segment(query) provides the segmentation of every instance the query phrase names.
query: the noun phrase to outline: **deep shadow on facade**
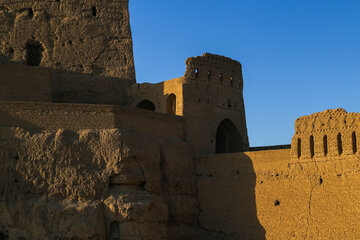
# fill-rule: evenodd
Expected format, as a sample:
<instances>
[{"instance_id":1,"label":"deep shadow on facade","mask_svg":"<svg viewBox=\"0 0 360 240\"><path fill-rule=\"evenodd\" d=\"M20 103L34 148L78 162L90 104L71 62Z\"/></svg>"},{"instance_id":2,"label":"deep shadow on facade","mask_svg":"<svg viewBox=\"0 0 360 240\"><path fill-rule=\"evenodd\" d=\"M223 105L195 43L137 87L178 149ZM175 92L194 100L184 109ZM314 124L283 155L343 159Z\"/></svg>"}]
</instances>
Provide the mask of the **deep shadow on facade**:
<instances>
[{"instance_id":1,"label":"deep shadow on facade","mask_svg":"<svg viewBox=\"0 0 360 240\"><path fill-rule=\"evenodd\" d=\"M0 0L0 163L2 167L0 171L0 239L129 239L134 240L203 239L356 239L360 234L360 229L356 224L359 220L360 212L355 207L359 190L359 134L360 118L358 113L348 113L343 109L330 110L297 119L295 125L296 132L290 145L257 147L249 147L244 104L242 66L238 61L222 56L206 53L201 56L187 58L184 76L153 84L136 82L128 7L128 0L84 1L14 1ZM342 196L341 202L333 196Z\"/></svg>"}]
</instances>

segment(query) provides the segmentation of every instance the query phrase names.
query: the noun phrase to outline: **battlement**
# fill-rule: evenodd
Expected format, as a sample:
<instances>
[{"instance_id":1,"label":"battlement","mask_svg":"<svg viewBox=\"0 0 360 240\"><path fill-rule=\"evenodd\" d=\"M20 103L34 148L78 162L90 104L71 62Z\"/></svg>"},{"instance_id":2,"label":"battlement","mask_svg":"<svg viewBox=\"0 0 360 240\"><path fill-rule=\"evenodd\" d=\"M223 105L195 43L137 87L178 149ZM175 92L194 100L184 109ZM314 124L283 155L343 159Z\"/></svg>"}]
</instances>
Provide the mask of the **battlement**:
<instances>
[{"instance_id":1,"label":"battlement","mask_svg":"<svg viewBox=\"0 0 360 240\"><path fill-rule=\"evenodd\" d=\"M360 113L347 113L344 109L338 108L340 109L329 110L298 118L295 123L295 134L292 140L292 149L291 153L292 159L307 160L315 158L336 157L344 157L350 155L359 155L359 145L358 141L360 134L359 130L360 122Z\"/></svg>"},{"instance_id":2,"label":"battlement","mask_svg":"<svg viewBox=\"0 0 360 240\"><path fill-rule=\"evenodd\" d=\"M186 71L184 76L188 83L199 82L206 82L212 84L219 84L230 87L243 89L243 85L242 70L241 64L237 61L230 58L218 55L207 53L205 53L201 56L191 57L186 60Z\"/></svg>"}]
</instances>

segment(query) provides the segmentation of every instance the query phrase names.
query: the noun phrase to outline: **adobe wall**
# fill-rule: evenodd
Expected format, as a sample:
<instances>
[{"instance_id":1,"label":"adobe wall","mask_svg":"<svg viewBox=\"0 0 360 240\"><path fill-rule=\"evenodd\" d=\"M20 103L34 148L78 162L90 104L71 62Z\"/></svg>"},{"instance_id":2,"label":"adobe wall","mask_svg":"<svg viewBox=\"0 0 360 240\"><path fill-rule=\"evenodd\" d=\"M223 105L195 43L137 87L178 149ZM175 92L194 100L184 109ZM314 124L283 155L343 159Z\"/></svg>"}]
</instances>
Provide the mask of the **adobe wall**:
<instances>
[{"instance_id":1,"label":"adobe wall","mask_svg":"<svg viewBox=\"0 0 360 240\"><path fill-rule=\"evenodd\" d=\"M191 57L186 60L186 71L184 77L186 82L183 87L183 115L187 122L188 128L188 136L195 148L195 151L200 154L210 154L215 152L216 139L216 135L219 124L225 119L229 119L236 127L240 134L242 139L242 143L241 150L244 151L248 150L249 144L247 132L243 94L243 81L241 63L226 57L206 53L202 56L198 57Z\"/></svg>"},{"instance_id":2,"label":"adobe wall","mask_svg":"<svg viewBox=\"0 0 360 240\"><path fill-rule=\"evenodd\" d=\"M311 161L314 159L325 159L328 157L344 157L358 154L359 144L360 113L347 113L344 109L338 108L340 109L329 110L298 118L295 123L295 134L292 139L292 161L296 162Z\"/></svg>"},{"instance_id":3,"label":"adobe wall","mask_svg":"<svg viewBox=\"0 0 360 240\"><path fill-rule=\"evenodd\" d=\"M155 112L167 113L167 101L170 94L175 94L176 98L176 106L175 115L183 116L183 85L186 79L182 78L177 78L154 84L148 83L136 84L129 88L128 88L127 92L129 104L132 107L136 107L140 102L144 100L148 100L152 102L155 106Z\"/></svg>"},{"instance_id":4,"label":"adobe wall","mask_svg":"<svg viewBox=\"0 0 360 240\"><path fill-rule=\"evenodd\" d=\"M129 99L129 105L135 107L144 100L150 101L154 106L156 112L175 114L185 118L188 139L194 147L196 155L204 155L214 153L216 149L216 138L218 127L223 120L229 120L233 124L240 135L241 142L238 147L237 151L244 151L249 149L249 144L247 132L243 94L243 82L241 64L238 62L229 58L212 54L206 53L201 56L188 58L186 61L186 71L183 77L170 80L155 84L146 83L133 85L127 92ZM169 99L172 94L176 96L176 102L174 111L169 111Z\"/></svg>"},{"instance_id":5,"label":"adobe wall","mask_svg":"<svg viewBox=\"0 0 360 240\"><path fill-rule=\"evenodd\" d=\"M196 195L196 165L192 146L184 140L183 120L179 117L141 110L105 105L87 105L40 103L0 102L0 181L0 238L12 240L62 239L66 240L75 239L103 240L109 239L158 240L189 239L200 240L219 239L219 233L205 231L198 227L199 210Z\"/></svg>"},{"instance_id":6,"label":"adobe wall","mask_svg":"<svg viewBox=\"0 0 360 240\"><path fill-rule=\"evenodd\" d=\"M131 31L129 21L128 0L107 0L103 1L83 0L78 1L62 0L45 1L41 0L18 1L8 0L0 0L0 54L13 61L27 63L29 56L29 46L35 46L35 51L42 50L40 66L55 69L62 71L83 73L99 76L108 76L135 83L135 74L133 56Z\"/></svg>"},{"instance_id":7,"label":"adobe wall","mask_svg":"<svg viewBox=\"0 0 360 240\"><path fill-rule=\"evenodd\" d=\"M195 163L190 146L180 139L172 138L167 139L119 128L69 130L63 129L39 129L0 127L0 238L9 240L72 239L104 240L109 239L156 240L181 239L202 239L193 236L197 232L198 207L195 183Z\"/></svg>"},{"instance_id":8,"label":"adobe wall","mask_svg":"<svg viewBox=\"0 0 360 240\"><path fill-rule=\"evenodd\" d=\"M206 229L235 234L242 239L357 239L360 234L358 223L360 219L360 213L358 197L360 193L360 156L359 152L360 148L358 140L353 148L353 131L357 137L359 133L359 114L347 112L337 109L302 117L296 121L296 133L294 137L292 149L270 150L228 154L219 154L201 158L197 161L198 181L198 197L200 205L200 226ZM323 135L328 135L328 155L323 155ZM294 144L301 137L301 156L299 159ZM342 137L341 145L343 150L342 154L338 154L337 136L340 132ZM314 154L312 158L310 143L305 140L314 135Z\"/></svg>"},{"instance_id":9,"label":"adobe wall","mask_svg":"<svg viewBox=\"0 0 360 240\"><path fill-rule=\"evenodd\" d=\"M47 69L35 68L28 66L19 65L11 64L0 64L0 101L18 101L20 100L24 101L37 102L50 102L52 99L51 85L50 78L50 73Z\"/></svg>"},{"instance_id":10,"label":"adobe wall","mask_svg":"<svg viewBox=\"0 0 360 240\"><path fill-rule=\"evenodd\" d=\"M30 66L7 61L0 60L0 85L2 86L0 90L0 101L17 101L70 103L111 104L126 106L129 101L126 94L126 89L129 87L130 81L119 81L118 78L102 76L95 76L90 74L78 73L61 72L46 68Z\"/></svg>"},{"instance_id":11,"label":"adobe wall","mask_svg":"<svg viewBox=\"0 0 360 240\"><path fill-rule=\"evenodd\" d=\"M185 130L183 120L179 117L158 113L154 113L143 110L110 105L65 104L47 103L34 103L12 102L0 102L0 126L7 127L20 127L32 129L47 129L51 130L62 129L74 130L85 129L106 129L119 128L126 129L140 133L153 135L165 138L172 138L185 140Z\"/></svg>"}]
</instances>

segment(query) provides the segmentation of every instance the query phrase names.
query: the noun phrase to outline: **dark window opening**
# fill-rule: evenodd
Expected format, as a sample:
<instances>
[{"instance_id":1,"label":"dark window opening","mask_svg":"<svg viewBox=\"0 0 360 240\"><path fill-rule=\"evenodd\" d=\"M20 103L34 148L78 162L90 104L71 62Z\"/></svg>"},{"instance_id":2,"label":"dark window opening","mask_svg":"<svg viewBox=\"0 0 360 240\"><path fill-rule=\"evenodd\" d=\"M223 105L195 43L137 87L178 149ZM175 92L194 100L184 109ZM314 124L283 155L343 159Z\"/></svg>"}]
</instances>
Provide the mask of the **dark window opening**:
<instances>
[{"instance_id":1,"label":"dark window opening","mask_svg":"<svg viewBox=\"0 0 360 240\"><path fill-rule=\"evenodd\" d=\"M209 69L208 74L208 80L211 80L211 71Z\"/></svg>"},{"instance_id":2,"label":"dark window opening","mask_svg":"<svg viewBox=\"0 0 360 240\"><path fill-rule=\"evenodd\" d=\"M231 76L230 79L230 85L233 86L233 76Z\"/></svg>"},{"instance_id":3,"label":"dark window opening","mask_svg":"<svg viewBox=\"0 0 360 240\"><path fill-rule=\"evenodd\" d=\"M120 230L119 223L116 221L115 221L110 224L109 234L108 232L108 238L106 239L113 240L120 240Z\"/></svg>"},{"instance_id":4,"label":"dark window opening","mask_svg":"<svg viewBox=\"0 0 360 240\"><path fill-rule=\"evenodd\" d=\"M195 77L198 78L199 72L197 68L196 68L194 72L195 72Z\"/></svg>"},{"instance_id":5,"label":"dark window opening","mask_svg":"<svg viewBox=\"0 0 360 240\"><path fill-rule=\"evenodd\" d=\"M232 103L230 98L229 97L227 104L228 108L232 108Z\"/></svg>"},{"instance_id":6,"label":"dark window opening","mask_svg":"<svg viewBox=\"0 0 360 240\"><path fill-rule=\"evenodd\" d=\"M95 16L97 15L97 11L96 7L92 7L92 15Z\"/></svg>"},{"instance_id":7,"label":"dark window opening","mask_svg":"<svg viewBox=\"0 0 360 240\"><path fill-rule=\"evenodd\" d=\"M353 153L354 155L357 151L357 141L356 134L354 131L352 134L352 141Z\"/></svg>"},{"instance_id":8,"label":"dark window opening","mask_svg":"<svg viewBox=\"0 0 360 240\"><path fill-rule=\"evenodd\" d=\"M312 136L310 136L310 155L312 159L314 156L314 137Z\"/></svg>"},{"instance_id":9,"label":"dark window opening","mask_svg":"<svg viewBox=\"0 0 360 240\"><path fill-rule=\"evenodd\" d=\"M223 74L221 73L220 72L219 77L221 82L223 82Z\"/></svg>"},{"instance_id":10,"label":"dark window opening","mask_svg":"<svg viewBox=\"0 0 360 240\"><path fill-rule=\"evenodd\" d=\"M241 136L237 128L230 120L226 119L225 118L219 125L216 136L216 153L229 153L240 152L244 151L244 144L242 140Z\"/></svg>"},{"instance_id":11,"label":"dark window opening","mask_svg":"<svg viewBox=\"0 0 360 240\"><path fill-rule=\"evenodd\" d=\"M42 56L43 48L39 42L35 41L30 41L26 46L26 64L30 66L39 66L42 60Z\"/></svg>"},{"instance_id":12,"label":"dark window opening","mask_svg":"<svg viewBox=\"0 0 360 240\"><path fill-rule=\"evenodd\" d=\"M29 7L28 12L29 17L33 18L34 14L33 10L30 8Z\"/></svg>"},{"instance_id":13,"label":"dark window opening","mask_svg":"<svg viewBox=\"0 0 360 240\"><path fill-rule=\"evenodd\" d=\"M339 133L337 137L338 152L339 156L340 155L343 153L342 142L342 137L340 133Z\"/></svg>"},{"instance_id":14,"label":"dark window opening","mask_svg":"<svg viewBox=\"0 0 360 240\"><path fill-rule=\"evenodd\" d=\"M176 115L176 95L172 93L173 94L170 94L167 98L166 109L166 113L173 115Z\"/></svg>"},{"instance_id":15,"label":"dark window opening","mask_svg":"<svg viewBox=\"0 0 360 240\"><path fill-rule=\"evenodd\" d=\"M146 100L143 100L137 104L136 108L138 108L151 111L155 111L155 106L151 101L144 99Z\"/></svg>"},{"instance_id":16,"label":"dark window opening","mask_svg":"<svg viewBox=\"0 0 360 240\"><path fill-rule=\"evenodd\" d=\"M298 138L297 143L297 153L299 159L301 156L301 140L302 139Z\"/></svg>"},{"instance_id":17,"label":"dark window opening","mask_svg":"<svg viewBox=\"0 0 360 240\"><path fill-rule=\"evenodd\" d=\"M323 138L323 144L324 152L324 156L327 156L328 152L328 145L327 136L326 134Z\"/></svg>"}]
</instances>

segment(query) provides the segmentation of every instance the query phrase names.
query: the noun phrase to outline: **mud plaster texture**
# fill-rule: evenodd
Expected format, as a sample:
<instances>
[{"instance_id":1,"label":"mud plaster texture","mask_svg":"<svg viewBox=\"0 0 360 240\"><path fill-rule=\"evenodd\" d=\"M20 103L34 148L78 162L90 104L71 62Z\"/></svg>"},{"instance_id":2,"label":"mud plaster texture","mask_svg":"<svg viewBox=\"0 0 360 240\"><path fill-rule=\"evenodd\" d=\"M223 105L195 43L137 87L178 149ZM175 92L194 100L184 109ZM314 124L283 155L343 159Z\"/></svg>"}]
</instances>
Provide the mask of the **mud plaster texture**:
<instances>
[{"instance_id":1,"label":"mud plaster texture","mask_svg":"<svg viewBox=\"0 0 360 240\"><path fill-rule=\"evenodd\" d=\"M129 105L133 107L145 100L151 101L154 105L156 112L161 112L183 116L186 122L187 135L188 139L195 148L195 152L199 155L215 153L216 145L216 138L218 127L224 119L229 119L235 126L240 135L236 151L247 151L249 147L243 95L243 86L242 67L239 62L226 57L213 54L206 53L201 56L195 57L191 57L186 60L186 70L183 77L170 80L155 84L144 83L135 85L128 89ZM166 108L173 93L176 97L176 107L173 113Z\"/></svg>"},{"instance_id":2,"label":"mud plaster texture","mask_svg":"<svg viewBox=\"0 0 360 240\"><path fill-rule=\"evenodd\" d=\"M44 130L37 131L18 128L0 128L1 143L0 206L0 231L3 236L10 236L10 239L159 239L173 239L167 229L167 224L190 225L196 222L198 212L194 180L195 163L188 145L178 140L166 140L156 137L139 135L133 132L118 129L84 130L73 131L60 129L56 131Z\"/></svg>"},{"instance_id":3,"label":"mud plaster texture","mask_svg":"<svg viewBox=\"0 0 360 240\"><path fill-rule=\"evenodd\" d=\"M0 240L120 240L161 240L310 239L359 239L359 195L360 113L348 113L342 109L328 110L297 119L290 149L280 149L284 146L249 148L243 92L242 64L229 58L209 53L187 59L184 76L155 84L136 84L127 0L84 1L54 0L0 1Z\"/></svg>"},{"instance_id":4,"label":"mud plaster texture","mask_svg":"<svg viewBox=\"0 0 360 240\"><path fill-rule=\"evenodd\" d=\"M107 0L103 1L85 0L76 1L70 0L54 0L50 1L38 0L19 1L9 0L0 0L0 54L13 61L22 62L27 62L27 46L36 43L40 45L42 53L40 66L70 72L74 72L113 77L129 80L135 83L135 75L132 46L132 42L128 8L128 0Z\"/></svg>"},{"instance_id":5,"label":"mud plaster texture","mask_svg":"<svg viewBox=\"0 0 360 240\"><path fill-rule=\"evenodd\" d=\"M357 239L360 235L358 224L360 220L359 198L360 190L359 184L360 160L358 140L360 115L356 113L347 113L342 109L334 109L299 118L296 122L296 127L292 149L258 151L241 153L212 155L198 159L197 163L198 185L198 198L200 206L200 227L227 233L237 233L240 239ZM298 158L297 139L309 139L314 136L314 147L311 147L310 141L301 144L301 156ZM323 135L328 135L328 154L324 156ZM337 138L340 133L342 137L342 145L343 152L339 155Z\"/></svg>"}]
</instances>

